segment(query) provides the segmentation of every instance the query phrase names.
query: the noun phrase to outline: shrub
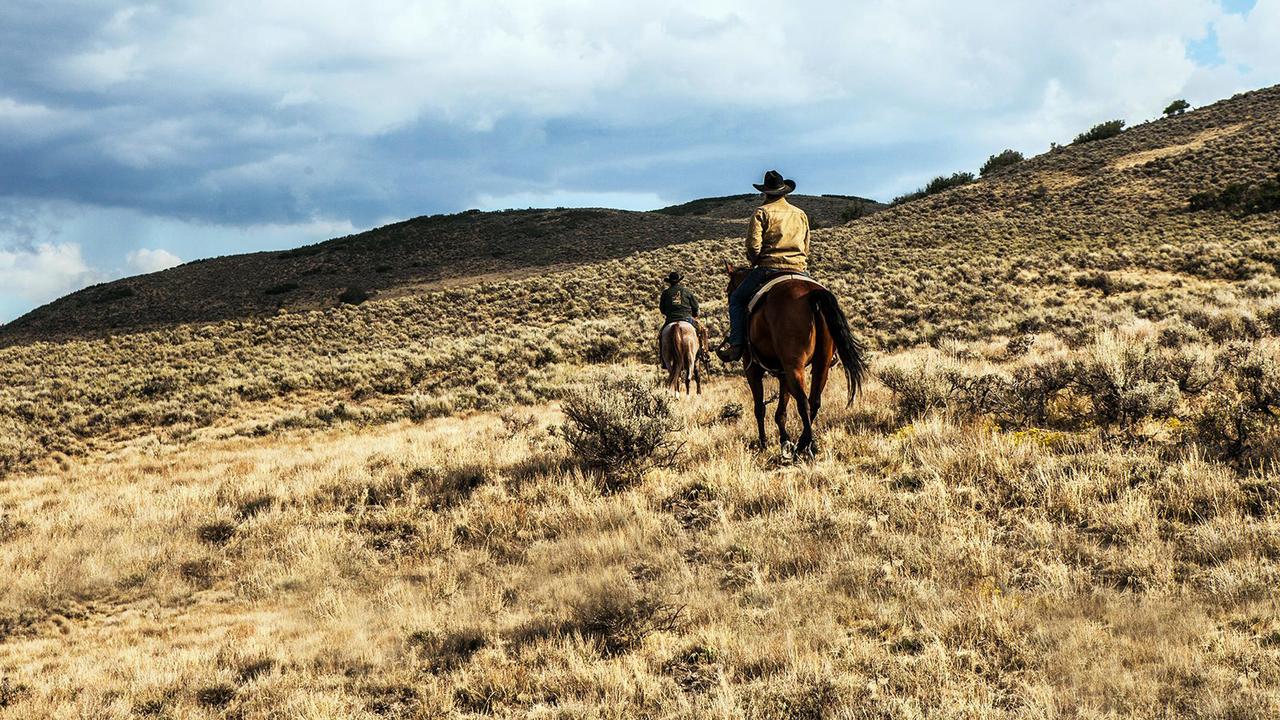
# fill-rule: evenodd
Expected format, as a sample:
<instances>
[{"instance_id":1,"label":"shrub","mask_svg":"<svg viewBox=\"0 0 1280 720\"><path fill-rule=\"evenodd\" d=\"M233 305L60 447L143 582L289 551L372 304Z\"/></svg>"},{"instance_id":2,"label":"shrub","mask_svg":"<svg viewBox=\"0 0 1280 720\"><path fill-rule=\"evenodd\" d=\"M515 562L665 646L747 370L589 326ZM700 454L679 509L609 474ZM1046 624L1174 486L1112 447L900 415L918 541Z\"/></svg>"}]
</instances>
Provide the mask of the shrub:
<instances>
[{"instance_id":1,"label":"shrub","mask_svg":"<svg viewBox=\"0 0 1280 720\"><path fill-rule=\"evenodd\" d=\"M661 631L672 632L681 627L685 606L670 602L650 589L643 590L631 582L600 583L571 605L572 623L583 635L597 640L606 655L615 655L634 649L650 634Z\"/></svg>"},{"instance_id":2,"label":"shrub","mask_svg":"<svg viewBox=\"0 0 1280 720\"><path fill-rule=\"evenodd\" d=\"M604 471L607 489L615 489L634 480L649 468L671 465L678 447L669 437L680 427L668 399L655 391L651 385L635 377L607 380L602 387L589 387L570 393L562 408L568 422L558 431L580 459L590 467Z\"/></svg>"},{"instance_id":3,"label":"shrub","mask_svg":"<svg viewBox=\"0 0 1280 720\"><path fill-rule=\"evenodd\" d=\"M1193 212L1210 210L1235 211L1245 215L1265 213L1280 209L1280 176L1254 185L1243 183L1231 183L1218 190L1203 191L1192 195L1189 200L1188 207Z\"/></svg>"},{"instance_id":4,"label":"shrub","mask_svg":"<svg viewBox=\"0 0 1280 720\"><path fill-rule=\"evenodd\" d=\"M951 390L951 384L940 373L932 371L924 362L909 368L887 365L878 368L876 373L881 382L894 394L895 409L900 419L908 420L918 418L933 410L940 410L946 407Z\"/></svg>"},{"instance_id":5,"label":"shrub","mask_svg":"<svg viewBox=\"0 0 1280 720\"><path fill-rule=\"evenodd\" d=\"M1010 149L1006 149L1000 153L990 156L980 169L980 176L985 177L990 174L1023 161L1025 158L1020 152Z\"/></svg>"},{"instance_id":6,"label":"shrub","mask_svg":"<svg viewBox=\"0 0 1280 720\"><path fill-rule=\"evenodd\" d=\"M1070 363L1063 359L1052 359L1019 367L1013 372L1008 399L1004 409L1006 422L1013 425L1026 426L1041 426L1047 424L1051 402L1071 384Z\"/></svg>"},{"instance_id":7,"label":"shrub","mask_svg":"<svg viewBox=\"0 0 1280 720\"><path fill-rule=\"evenodd\" d=\"M0 480L9 474L25 467L35 460L40 454L40 449L36 443L22 433L22 428L17 421L11 421L0 419Z\"/></svg>"},{"instance_id":8,"label":"shrub","mask_svg":"<svg viewBox=\"0 0 1280 720\"><path fill-rule=\"evenodd\" d=\"M868 214L867 204L862 202L849 203L841 212L840 217L841 222L846 223L862 218Z\"/></svg>"},{"instance_id":9,"label":"shrub","mask_svg":"<svg viewBox=\"0 0 1280 720\"><path fill-rule=\"evenodd\" d=\"M1122 337L1107 332L1090 349L1087 358L1077 362L1074 372L1076 385L1091 399L1093 419L1102 427L1118 426L1129 431L1146 419L1170 417L1180 398L1177 384L1170 376L1169 364L1153 341Z\"/></svg>"},{"instance_id":10,"label":"shrub","mask_svg":"<svg viewBox=\"0 0 1280 720\"><path fill-rule=\"evenodd\" d=\"M122 299L134 296L136 292L133 287L127 284L115 284L107 286L96 292L92 298L93 304L107 304Z\"/></svg>"},{"instance_id":11,"label":"shrub","mask_svg":"<svg viewBox=\"0 0 1280 720\"><path fill-rule=\"evenodd\" d=\"M723 670L720 655L715 648L705 644L697 643L680 651L663 666L664 672L673 677L676 683L686 692L701 693L711 689L716 685Z\"/></svg>"},{"instance_id":12,"label":"shrub","mask_svg":"<svg viewBox=\"0 0 1280 720\"><path fill-rule=\"evenodd\" d=\"M1096 125L1089 130L1080 134L1074 139L1072 144L1080 144L1110 138L1119 135L1123 130L1126 123L1122 120L1111 120Z\"/></svg>"},{"instance_id":13,"label":"shrub","mask_svg":"<svg viewBox=\"0 0 1280 720\"><path fill-rule=\"evenodd\" d=\"M891 204L898 205L945 191L952 188L969 184L975 180L975 176L968 172L958 172L948 176L939 176L934 178L923 188L911 193L896 197Z\"/></svg>"},{"instance_id":14,"label":"shrub","mask_svg":"<svg viewBox=\"0 0 1280 720\"><path fill-rule=\"evenodd\" d=\"M618 338L610 335L601 335L588 341L584 349L583 358L590 363L605 363L616 359L621 351L621 343Z\"/></svg>"},{"instance_id":15,"label":"shrub","mask_svg":"<svg viewBox=\"0 0 1280 720\"><path fill-rule=\"evenodd\" d=\"M267 295L275 295L288 293L296 290L301 287L299 283L291 281L287 281L267 288L263 292Z\"/></svg>"},{"instance_id":16,"label":"shrub","mask_svg":"<svg viewBox=\"0 0 1280 720\"><path fill-rule=\"evenodd\" d=\"M371 295L367 290L359 287L349 287L342 292L338 297L339 302L343 304L355 305L359 305L368 300Z\"/></svg>"},{"instance_id":17,"label":"shrub","mask_svg":"<svg viewBox=\"0 0 1280 720\"><path fill-rule=\"evenodd\" d=\"M488 644L483 632L475 628L465 627L444 632L436 631L420 631L412 633L407 640L407 644L431 673L438 674L450 672L465 665L475 654Z\"/></svg>"},{"instance_id":18,"label":"shrub","mask_svg":"<svg viewBox=\"0 0 1280 720\"><path fill-rule=\"evenodd\" d=\"M1166 116L1180 115L1192 106L1184 99L1177 99L1172 102L1164 109L1163 114Z\"/></svg>"},{"instance_id":19,"label":"shrub","mask_svg":"<svg viewBox=\"0 0 1280 720\"><path fill-rule=\"evenodd\" d=\"M406 414L413 422L421 422L429 419L451 415L454 410L453 404L446 398L416 395L406 399Z\"/></svg>"}]
</instances>

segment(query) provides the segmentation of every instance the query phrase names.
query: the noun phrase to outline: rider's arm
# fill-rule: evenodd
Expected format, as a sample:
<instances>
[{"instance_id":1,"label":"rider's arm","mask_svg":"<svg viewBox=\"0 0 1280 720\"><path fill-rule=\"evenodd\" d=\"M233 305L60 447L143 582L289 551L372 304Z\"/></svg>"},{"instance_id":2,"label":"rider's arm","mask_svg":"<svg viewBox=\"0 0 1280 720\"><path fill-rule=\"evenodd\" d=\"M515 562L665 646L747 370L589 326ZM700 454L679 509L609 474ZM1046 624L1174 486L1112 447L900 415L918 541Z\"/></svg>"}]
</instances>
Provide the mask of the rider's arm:
<instances>
[{"instance_id":1,"label":"rider's arm","mask_svg":"<svg viewBox=\"0 0 1280 720\"><path fill-rule=\"evenodd\" d=\"M660 312L666 315L670 313L673 302L672 292L668 291L664 291L661 295L660 300Z\"/></svg>"},{"instance_id":2,"label":"rider's arm","mask_svg":"<svg viewBox=\"0 0 1280 720\"><path fill-rule=\"evenodd\" d=\"M750 224L746 240L746 254L749 262L753 267L757 263L763 244L764 209L757 209L753 215Z\"/></svg>"},{"instance_id":3,"label":"rider's arm","mask_svg":"<svg viewBox=\"0 0 1280 720\"><path fill-rule=\"evenodd\" d=\"M691 312L691 316L695 318L699 316L699 307L697 299L692 292L686 292L687 300Z\"/></svg>"}]
</instances>

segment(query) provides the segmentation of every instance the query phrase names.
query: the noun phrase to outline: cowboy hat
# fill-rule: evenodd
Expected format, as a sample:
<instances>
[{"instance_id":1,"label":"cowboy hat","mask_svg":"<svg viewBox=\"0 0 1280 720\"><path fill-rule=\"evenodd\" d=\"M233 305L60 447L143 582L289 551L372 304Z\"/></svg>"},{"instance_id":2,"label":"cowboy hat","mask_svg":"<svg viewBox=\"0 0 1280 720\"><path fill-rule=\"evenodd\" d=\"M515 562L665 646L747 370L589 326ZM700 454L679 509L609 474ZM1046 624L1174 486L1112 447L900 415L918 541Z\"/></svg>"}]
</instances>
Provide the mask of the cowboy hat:
<instances>
[{"instance_id":1,"label":"cowboy hat","mask_svg":"<svg viewBox=\"0 0 1280 720\"><path fill-rule=\"evenodd\" d=\"M788 179L784 179L782 175L775 170L771 170L765 173L763 184L752 184L756 189L768 195L777 196L781 196L791 192L796 188L796 183L792 180Z\"/></svg>"},{"instance_id":2,"label":"cowboy hat","mask_svg":"<svg viewBox=\"0 0 1280 720\"><path fill-rule=\"evenodd\" d=\"M675 271L671 271L667 276L665 281L669 284L674 284L680 282L683 278L682 274Z\"/></svg>"}]
</instances>

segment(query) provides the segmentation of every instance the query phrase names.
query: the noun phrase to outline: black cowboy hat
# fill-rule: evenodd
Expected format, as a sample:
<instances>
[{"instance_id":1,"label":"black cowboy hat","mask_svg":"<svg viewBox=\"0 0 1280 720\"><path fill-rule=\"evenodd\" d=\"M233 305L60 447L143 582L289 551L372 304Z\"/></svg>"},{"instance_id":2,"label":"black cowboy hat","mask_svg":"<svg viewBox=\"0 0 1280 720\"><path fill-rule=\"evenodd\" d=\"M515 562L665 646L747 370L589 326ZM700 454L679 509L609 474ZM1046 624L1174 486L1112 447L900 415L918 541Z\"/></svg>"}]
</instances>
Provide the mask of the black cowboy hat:
<instances>
[{"instance_id":1,"label":"black cowboy hat","mask_svg":"<svg viewBox=\"0 0 1280 720\"><path fill-rule=\"evenodd\" d=\"M763 184L752 184L756 189L768 195L781 196L792 192L796 187L796 183L792 180L783 178L781 174L775 170L771 170L765 173Z\"/></svg>"},{"instance_id":2,"label":"black cowboy hat","mask_svg":"<svg viewBox=\"0 0 1280 720\"><path fill-rule=\"evenodd\" d=\"M671 271L666 278L666 282L670 284L674 284L680 282L683 278L682 274L675 271Z\"/></svg>"}]
</instances>

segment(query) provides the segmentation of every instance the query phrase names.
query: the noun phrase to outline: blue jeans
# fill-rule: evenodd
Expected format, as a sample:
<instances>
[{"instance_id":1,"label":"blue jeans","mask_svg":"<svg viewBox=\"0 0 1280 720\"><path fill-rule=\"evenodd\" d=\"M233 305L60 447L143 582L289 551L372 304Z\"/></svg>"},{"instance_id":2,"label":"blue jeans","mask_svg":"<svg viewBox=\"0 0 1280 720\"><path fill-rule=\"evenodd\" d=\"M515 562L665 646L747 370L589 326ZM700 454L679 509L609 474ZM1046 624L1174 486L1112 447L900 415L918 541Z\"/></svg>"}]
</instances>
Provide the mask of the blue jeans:
<instances>
[{"instance_id":1,"label":"blue jeans","mask_svg":"<svg viewBox=\"0 0 1280 720\"><path fill-rule=\"evenodd\" d=\"M756 267L749 272L739 286L729 296L729 306L730 328L728 339L729 345L742 345L746 343L748 328L748 304L760 287L777 274L787 272L768 268Z\"/></svg>"}]
</instances>

